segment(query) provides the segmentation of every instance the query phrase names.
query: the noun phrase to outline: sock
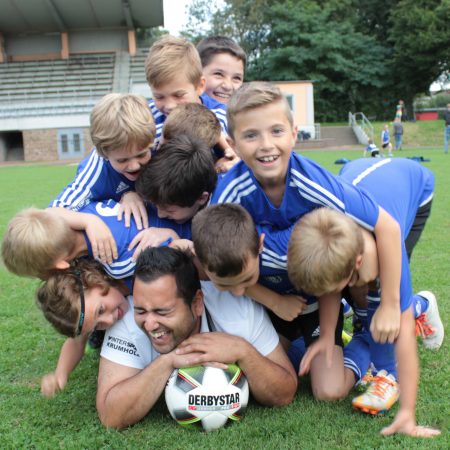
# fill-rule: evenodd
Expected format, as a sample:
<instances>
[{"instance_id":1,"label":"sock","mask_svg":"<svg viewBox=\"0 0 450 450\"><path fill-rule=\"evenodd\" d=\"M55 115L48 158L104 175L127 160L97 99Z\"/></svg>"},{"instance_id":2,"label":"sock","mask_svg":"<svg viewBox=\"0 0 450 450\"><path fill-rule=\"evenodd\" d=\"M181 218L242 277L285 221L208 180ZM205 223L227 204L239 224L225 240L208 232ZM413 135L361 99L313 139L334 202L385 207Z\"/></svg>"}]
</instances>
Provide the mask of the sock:
<instances>
[{"instance_id":1,"label":"sock","mask_svg":"<svg viewBox=\"0 0 450 450\"><path fill-rule=\"evenodd\" d=\"M349 343L343 350L344 358L344 366L353 371L357 384L366 373L370 364L370 354L368 340L370 333L365 330L354 334L351 341Z\"/></svg>"},{"instance_id":2,"label":"sock","mask_svg":"<svg viewBox=\"0 0 450 450\"><path fill-rule=\"evenodd\" d=\"M416 320L419 316L427 311L429 304L428 300L421 296L417 294L413 296L413 298L412 302L414 306L414 317Z\"/></svg>"},{"instance_id":3,"label":"sock","mask_svg":"<svg viewBox=\"0 0 450 450\"><path fill-rule=\"evenodd\" d=\"M374 367L376 372L384 369L390 374L391 374L398 380L396 359L395 352L395 345L388 343L382 344L375 342L370 332L369 331L368 343L369 345L371 361ZM379 299L377 302L375 293L369 293L368 310L368 324L370 329L371 320L375 312L379 305Z\"/></svg>"},{"instance_id":4,"label":"sock","mask_svg":"<svg viewBox=\"0 0 450 450\"><path fill-rule=\"evenodd\" d=\"M303 336L291 342L291 345L288 351L288 356L293 366L297 373L298 373L301 360L306 352L306 347Z\"/></svg>"}]
</instances>

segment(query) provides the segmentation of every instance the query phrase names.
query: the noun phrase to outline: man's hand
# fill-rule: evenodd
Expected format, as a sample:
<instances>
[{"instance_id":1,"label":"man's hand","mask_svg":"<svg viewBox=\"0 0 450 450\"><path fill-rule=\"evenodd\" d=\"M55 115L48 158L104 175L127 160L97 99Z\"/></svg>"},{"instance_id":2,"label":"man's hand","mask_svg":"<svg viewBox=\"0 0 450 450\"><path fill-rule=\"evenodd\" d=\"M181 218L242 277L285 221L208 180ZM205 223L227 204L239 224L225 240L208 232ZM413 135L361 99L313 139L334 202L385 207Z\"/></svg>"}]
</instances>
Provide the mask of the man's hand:
<instances>
[{"instance_id":1,"label":"man's hand","mask_svg":"<svg viewBox=\"0 0 450 450\"><path fill-rule=\"evenodd\" d=\"M91 214L84 214L85 225L85 231L91 244L94 259L100 259L101 263L110 264L118 257L116 242L110 230L100 218Z\"/></svg>"},{"instance_id":2,"label":"man's hand","mask_svg":"<svg viewBox=\"0 0 450 450\"><path fill-rule=\"evenodd\" d=\"M141 197L137 193L132 191L127 191L129 192L124 193L119 203L119 208L117 217L119 221L122 220L123 215L125 218L125 225L128 229L130 226L131 215L133 215L138 231L149 227L147 210L144 203Z\"/></svg>"},{"instance_id":3,"label":"man's hand","mask_svg":"<svg viewBox=\"0 0 450 450\"><path fill-rule=\"evenodd\" d=\"M370 331L374 340L382 344L387 343L393 343L398 336L400 329L400 322L401 314L399 306L384 305L382 301L381 303L375 312L372 319L370 327Z\"/></svg>"},{"instance_id":4,"label":"man's hand","mask_svg":"<svg viewBox=\"0 0 450 450\"><path fill-rule=\"evenodd\" d=\"M58 376L56 372L52 372L47 374L42 378L41 383L41 392L43 396L50 398L55 396L59 391L64 389L67 383L67 378L62 376Z\"/></svg>"},{"instance_id":5,"label":"man's hand","mask_svg":"<svg viewBox=\"0 0 450 450\"><path fill-rule=\"evenodd\" d=\"M328 337L321 336L309 346L300 364L299 373L300 376L307 374L310 370L313 359L320 354L324 354L326 362L326 367L331 368L332 364L333 352L335 343L334 341L334 337L332 334Z\"/></svg>"},{"instance_id":6,"label":"man's hand","mask_svg":"<svg viewBox=\"0 0 450 450\"><path fill-rule=\"evenodd\" d=\"M385 436L393 435L397 433L406 435L414 437L433 437L441 434L440 430L428 427L422 426L417 425L413 415L406 411L403 412L399 410L392 424L382 429L381 434Z\"/></svg>"},{"instance_id":7,"label":"man's hand","mask_svg":"<svg viewBox=\"0 0 450 450\"><path fill-rule=\"evenodd\" d=\"M306 306L306 300L300 296L294 295L280 295L278 300L273 306L272 310L276 315L282 319L287 321L291 321L298 317L302 313Z\"/></svg>"},{"instance_id":8,"label":"man's hand","mask_svg":"<svg viewBox=\"0 0 450 450\"><path fill-rule=\"evenodd\" d=\"M239 337L217 332L209 332L196 334L188 338L180 344L175 351L176 355L183 356L189 355L190 365L195 365L209 363L221 363L225 365L239 362L242 357L246 347L249 345L245 340Z\"/></svg>"},{"instance_id":9,"label":"man's hand","mask_svg":"<svg viewBox=\"0 0 450 450\"><path fill-rule=\"evenodd\" d=\"M171 229L165 228L160 228L150 227L152 228L147 228L139 232L134 238L129 245L128 250L132 250L136 245L137 247L132 257L135 261L139 255L141 251L148 247L157 247L169 239L180 239L177 233Z\"/></svg>"}]
</instances>

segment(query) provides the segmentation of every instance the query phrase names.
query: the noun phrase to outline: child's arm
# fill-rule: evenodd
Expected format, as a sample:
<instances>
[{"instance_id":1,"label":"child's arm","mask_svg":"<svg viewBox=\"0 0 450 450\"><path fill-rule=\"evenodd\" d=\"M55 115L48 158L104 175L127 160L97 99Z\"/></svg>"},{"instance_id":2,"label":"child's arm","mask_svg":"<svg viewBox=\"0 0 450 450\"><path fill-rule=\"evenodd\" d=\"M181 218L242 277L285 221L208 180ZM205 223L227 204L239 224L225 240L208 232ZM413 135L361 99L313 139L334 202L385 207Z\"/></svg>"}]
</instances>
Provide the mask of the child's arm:
<instances>
[{"instance_id":1,"label":"child's arm","mask_svg":"<svg viewBox=\"0 0 450 450\"><path fill-rule=\"evenodd\" d=\"M332 360L335 343L335 332L338 321L341 301L341 292L326 294L318 298L319 306L319 314L320 336L315 342L310 345L301 361L299 375L302 376L309 372L311 363L316 356L321 353L325 354L327 367L330 368L332 364Z\"/></svg>"},{"instance_id":2,"label":"child's arm","mask_svg":"<svg viewBox=\"0 0 450 450\"><path fill-rule=\"evenodd\" d=\"M217 161L215 165L217 173L223 173L228 171L232 167L240 161L240 159L233 150L230 146L224 133L222 133L219 140L217 145L223 150L224 156Z\"/></svg>"},{"instance_id":3,"label":"child's arm","mask_svg":"<svg viewBox=\"0 0 450 450\"><path fill-rule=\"evenodd\" d=\"M64 343L61 349L60 354L55 372L52 372L44 376L41 381L41 393L46 397L53 397L59 391L65 388L70 375L84 355L85 346L89 335L85 334L74 338L68 338Z\"/></svg>"},{"instance_id":4,"label":"child's arm","mask_svg":"<svg viewBox=\"0 0 450 450\"><path fill-rule=\"evenodd\" d=\"M374 233L376 238L379 266L379 274L381 286L381 302L373 317L370 330L375 341L382 343L388 342L393 343L399 334L400 326L400 281L402 260L401 253L401 234L399 225L385 210L380 207L379 216L374 229Z\"/></svg>"},{"instance_id":5,"label":"child's arm","mask_svg":"<svg viewBox=\"0 0 450 450\"><path fill-rule=\"evenodd\" d=\"M301 314L306 305L306 300L299 296L293 295L281 295L259 284L256 284L245 289L245 294L272 311L280 318L287 321L291 321Z\"/></svg>"},{"instance_id":6,"label":"child's arm","mask_svg":"<svg viewBox=\"0 0 450 450\"><path fill-rule=\"evenodd\" d=\"M400 401L400 406L394 419L391 425L383 429L381 433L384 435L390 435L399 433L415 437L431 437L441 434L439 430L417 425L415 417L415 407L419 377L419 365L417 353L417 345L415 335L415 329L412 309L409 308L401 314L401 324L399 336L395 346L398 368L399 383L401 388Z\"/></svg>"},{"instance_id":7,"label":"child's arm","mask_svg":"<svg viewBox=\"0 0 450 450\"><path fill-rule=\"evenodd\" d=\"M119 207L117 219L120 221L124 215L125 225L127 228L130 227L130 221L132 214L133 216L138 230L142 230L142 228L148 228L149 224L148 220L148 216L146 207L141 197L137 193L132 191L128 191L122 195L122 197L119 203Z\"/></svg>"},{"instance_id":8,"label":"child's arm","mask_svg":"<svg viewBox=\"0 0 450 450\"><path fill-rule=\"evenodd\" d=\"M138 233L131 242L127 250L132 250L136 245L137 247L132 257L135 261L141 252L141 251L148 247L157 247L166 241L171 240L179 240L178 234L173 230L169 228L159 228L151 227L143 230Z\"/></svg>"},{"instance_id":9,"label":"child's arm","mask_svg":"<svg viewBox=\"0 0 450 450\"><path fill-rule=\"evenodd\" d=\"M98 258L104 263L111 264L113 259L118 258L116 242L110 230L100 218L92 214L72 211L68 209L57 207L52 208L46 208L48 212L63 218L73 230L85 231L90 241L94 258Z\"/></svg>"}]
</instances>

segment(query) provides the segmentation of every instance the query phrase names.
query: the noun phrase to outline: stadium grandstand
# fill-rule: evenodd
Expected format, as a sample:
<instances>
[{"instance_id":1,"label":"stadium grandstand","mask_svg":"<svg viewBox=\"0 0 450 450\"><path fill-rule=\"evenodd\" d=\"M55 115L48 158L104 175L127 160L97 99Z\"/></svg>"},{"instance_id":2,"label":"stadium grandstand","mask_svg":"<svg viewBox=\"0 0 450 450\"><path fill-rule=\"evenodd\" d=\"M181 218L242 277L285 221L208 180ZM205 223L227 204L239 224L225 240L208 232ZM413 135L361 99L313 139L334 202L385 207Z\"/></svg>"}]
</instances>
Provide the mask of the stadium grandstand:
<instances>
[{"instance_id":1,"label":"stadium grandstand","mask_svg":"<svg viewBox=\"0 0 450 450\"><path fill-rule=\"evenodd\" d=\"M89 152L92 146L89 135L89 114L96 101L109 92L134 92L150 97L150 90L145 81L144 62L148 49L139 49L136 45L136 29L163 26L163 0L0 0L0 161L22 160L29 161L50 161L62 159L79 159Z\"/></svg>"}]
</instances>

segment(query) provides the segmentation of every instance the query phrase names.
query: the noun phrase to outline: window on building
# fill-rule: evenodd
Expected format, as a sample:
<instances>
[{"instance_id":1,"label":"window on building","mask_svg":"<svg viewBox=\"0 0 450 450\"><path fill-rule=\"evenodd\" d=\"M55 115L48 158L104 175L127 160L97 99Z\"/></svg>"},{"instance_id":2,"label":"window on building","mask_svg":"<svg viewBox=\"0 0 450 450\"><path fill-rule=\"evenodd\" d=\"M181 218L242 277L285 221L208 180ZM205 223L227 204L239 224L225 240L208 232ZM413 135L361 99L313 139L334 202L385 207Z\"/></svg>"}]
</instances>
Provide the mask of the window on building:
<instances>
[{"instance_id":1,"label":"window on building","mask_svg":"<svg viewBox=\"0 0 450 450\"><path fill-rule=\"evenodd\" d=\"M286 94L285 97L288 103L291 110L292 111L294 111L294 95L292 94Z\"/></svg>"},{"instance_id":2,"label":"window on building","mask_svg":"<svg viewBox=\"0 0 450 450\"><path fill-rule=\"evenodd\" d=\"M61 152L64 153L68 153L69 149L68 140L68 136L65 134L64 134L60 136Z\"/></svg>"}]
</instances>

